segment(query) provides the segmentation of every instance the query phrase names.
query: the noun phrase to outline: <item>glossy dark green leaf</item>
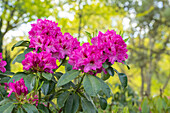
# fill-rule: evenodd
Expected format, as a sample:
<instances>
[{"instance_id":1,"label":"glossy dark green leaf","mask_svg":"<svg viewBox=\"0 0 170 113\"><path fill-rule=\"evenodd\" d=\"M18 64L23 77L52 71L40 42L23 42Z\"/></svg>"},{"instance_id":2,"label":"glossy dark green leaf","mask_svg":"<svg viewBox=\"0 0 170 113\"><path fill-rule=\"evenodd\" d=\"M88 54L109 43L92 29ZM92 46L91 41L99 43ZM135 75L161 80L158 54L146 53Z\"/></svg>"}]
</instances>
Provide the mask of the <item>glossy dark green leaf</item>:
<instances>
[{"instance_id":1,"label":"glossy dark green leaf","mask_svg":"<svg viewBox=\"0 0 170 113\"><path fill-rule=\"evenodd\" d=\"M123 61L124 65L126 65L128 69L129 70L130 70L130 66L125 62L127 61Z\"/></svg>"},{"instance_id":2,"label":"glossy dark green leaf","mask_svg":"<svg viewBox=\"0 0 170 113\"><path fill-rule=\"evenodd\" d=\"M50 73L44 73L43 71L42 75L45 79L50 80L52 79L52 74Z\"/></svg>"},{"instance_id":3,"label":"glossy dark green leaf","mask_svg":"<svg viewBox=\"0 0 170 113\"><path fill-rule=\"evenodd\" d=\"M15 106L12 102L8 102L10 103L6 103L5 105L0 106L0 113L11 113L13 109Z\"/></svg>"},{"instance_id":4,"label":"glossy dark green leaf","mask_svg":"<svg viewBox=\"0 0 170 113\"><path fill-rule=\"evenodd\" d=\"M7 82L10 83L8 82L13 82L13 80L17 81L21 79L22 78L23 78L27 75L23 72L18 72Z\"/></svg>"},{"instance_id":5,"label":"glossy dark green leaf","mask_svg":"<svg viewBox=\"0 0 170 113\"><path fill-rule=\"evenodd\" d=\"M107 63L108 62L104 62L102 65L103 68L107 69L109 66Z\"/></svg>"},{"instance_id":6,"label":"glossy dark green leaf","mask_svg":"<svg viewBox=\"0 0 170 113\"><path fill-rule=\"evenodd\" d=\"M26 112L31 113L39 113L37 108L33 105L28 103L22 105Z\"/></svg>"},{"instance_id":7,"label":"glossy dark green leaf","mask_svg":"<svg viewBox=\"0 0 170 113\"><path fill-rule=\"evenodd\" d=\"M10 75L14 75L15 73L7 71L4 73L0 72L0 78L6 77Z\"/></svg>"},{"instance_id":8,"label":"glossy dark green leaf","mask_svg":"<svg viewBox=\"0 0 170 113\"><path fill-rule=\"evenodd\" d=\"M110 97L110 88L109 87L104 81L97 77L92 75L87 75L84 77L83 84L84 88L87 94L89 94L91 96L96 96L101 91L108 97Z\"/></svg>"},{"instance_id":9,"label":"glossy dark green leaf","mask_svg":"<svg viewBox=\"0 0 170 113\"><path fill-rule=\"evenodd\" d=\"M27 47L29 47L29 41L26 41L22 40L20 41L13 45L14 46L10 49L12 50L16 47L22 46Z\"/></svg>"},{"instance_id":10,"label":"glossy dark green leaf","mask_svg":"<svg viewBox=\"0 0 170 113\"><path fill-rule=\"evenodd\" d=\"M31 91L32 90L31 86L31 82L34 76L34 80L36 75L32 74L30 74L26 76L24 78L25 84L28 89L28 91Z\"/></svg>"},{"instance_id":11,"label":"glossy dark green leaf","mask_svg":"<svg viewBox=\"0 0 170 113\"><path fill-rule=\"evenodd\" d=\"M65 71L67 72L72 70L72 65L71 65L67 62L66 66L65 67Z\"/></svg>"},{"instance_id":12,"label":"glossy dark green leaf","mask_svg":"<svg viewBox=\"0 0 170 113\"><path fill-rule=\"evenodd\" d=\"M16 62L21 63L22 63L22 62L25 58L25 54L26 54L33 50L32 48L29 48L25 50L24 53L22 53L16 56L14 60L13 59L12 64L15 64Z\"/></svg>"},{"instance_id":13,"label":"glossy dark green leaf","mask_svg":"<svg viewBox=\"0 0 170 113\"><path fill-rule=\"evenodd\" d=\"M119 79L121 83L121 84L123 87L124 89L127 85L127 81L128 83L127 76L123 73L118 73Z\"/></svg>"},{"instance_id":14,"label":"glossy dark green leaf","mask_svg":"<svg viewBox=\"0 0 170 113\"><path fill-rule=\"evenodd\" d=\"M10 80L10 77L3 77L0 81L1 84L6 83Z\"/></svg>"},{"instance_id":15,"label":"glossy dark green leaf","mask_svg":"<svg viewBox=\"0 0 170 113\"><path fill-rule=\"evenodd\" d=\"M59 87L69 82L78 76L80 72L77 70L72 70L67 72L63 75L62 75L58 82L57 86Z\"/></svg>"},{"instance_id":16,"label":"glossy dark green leaf","mask_svg":"<svg viewBox=\"0 0 170 113\"><path fill-rule=\"evenodd\" d=\"M114 76L114 71L112 67L110 67L106 69L107 73L112 76Z\"/></svg>"},{"instance_id":17,"label":"glossy dark green leaf","mask_svg":"<svg viewBox=\"0 0 170 113\"><path fill-rule=\"evenodd\" d=\"M20 107L19 107L17 111L17 113L25 113L23 109Z\"/></svg>"},{"instance_id":18,"label":"glossy dark green leaf","mask_svg":"<svg viewBox=\"0 0 170 113\"><path fill-rule=\"evenodd\" d=\"M41 110L42 113L49 113L49 111L47 107L42 104L38 104L38 110Z\"/></svg>"},{"instance_id":19,"label":"glossy dark green leaf","mask_svg":"<svg viewBox=\"0 0 170 113\"><path fill-rule=\"evenodd\" d=\"M91 102L84 98L81 98L81 102L83 111L83 113L96 113L97 111L96 112L95 108Z\"/></svg>"},{"instance_id":20,"label":"glossy dark green leaf","mask_svg":"<svg viewBox=\"0 0 170 113\"><path fill-rule=\"evenodd\" d=\"M32 78L30 86L30 90L33 90L35 88L36 84L36 76L32 77Z\"/></svg>"},{"instance_id":21,"label":"glossy dark green leaf","mask_svg":"<svg viewBox=\"0 0 170 113\"><path fill-rule=\"evenodd\" d=\"M110 75L107 73L106 75L102 70L101 75L101 79L105 81L106 80L110 78Z\"/></svg>"},{"instance_id":22,"label":"glossy dark green leaf","mask_svg":"<svg viewBox=\"0 0 170 113\"><path fill-rule=\"evenodd\" d=\"M70 92L67 91L59 95L59 97L57 99L57 103L59 108L62 108L64 105L66 101L69 96Z\"/></svg>"},{"instance_id":23,"label":"glossy dark green leaf","mask_svg":"<svg viewBox=\"0 0 170 113\"><path fill-rule=\"evenodd\" d=\"M7 103L11 101L9 98L5 98L1 101L0 102L0 106Z\"/></svg>"},{"instance_id":24,"label":"glossy dark green leaf","mask_svg":"<svg viewBox=\"0 0 170 113\"><path fill-rule=\"evenodd\" d=\"M60 72L56 72L53 74L59 81L60 77L64 74Z\"/></svg>"},{"instance_id":25,"label":"glossy dark green leaf","mask_svg":"<svg viewBox=\"0 0 170 113\"><path fill-rule=\"evenodd\" d=\"M107 108L107 100L105 98L101 97L100 96L99 100L101 108L104 110Z\"/></svg>"},{"instance_id":26,"label":"glossy dark green leaf","mask_svg":"<svg viewBox=\"0 0 170 113\"><path fill-rule=\"evenodd\" d=\"M14 104L10 104L12 105L8 106L9 107L2 112L4 113L11 113L15 106Z\"/></svg>"},{"instance_id":27,"label":"glossy dark green leaf","mask_svg":"<svg viewBox=\"0 0 170 113\"><path fill-rule=\"evenodd\" d=\"M64 111L64 113L76 113L79 107L79 96L76 94L72 94L71 96L70 94L65 104Z\"/></svg>"},{"instance_id":28,"label":"glossy dark green leaf","mask_svg":"<svg viewBox=\"0 0 170 113\"><path fill-rule=\"evenodd\" d=\"M41 90L44 95L47 95L49 90L49 81L44 81L43 86L42 84Z\"/></svg>"}]
</instances>

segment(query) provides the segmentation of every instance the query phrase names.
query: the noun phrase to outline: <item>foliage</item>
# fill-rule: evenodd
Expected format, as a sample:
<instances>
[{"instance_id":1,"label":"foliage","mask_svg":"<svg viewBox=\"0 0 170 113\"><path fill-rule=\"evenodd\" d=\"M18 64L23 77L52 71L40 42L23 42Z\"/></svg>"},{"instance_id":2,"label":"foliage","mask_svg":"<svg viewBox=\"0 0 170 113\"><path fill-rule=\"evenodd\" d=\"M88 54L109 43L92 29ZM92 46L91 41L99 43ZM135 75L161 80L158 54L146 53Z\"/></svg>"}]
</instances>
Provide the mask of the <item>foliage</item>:
<instances>
[{"instance_id":1,"label":"foliage","mask_svg":"<svg viewBox=\"0 0 170 113\"><path fill-rule=\"evenodd\" d=\"M119 77L122 86L124 90L127 85L127 77L124 73L120 73L114 68L112 66L113 63L120 62L124 63L126 57L126 45L121 36L114 31L108 31L104 34L100 35L105 37L108 41L100 42L101 44L103 43L108 44L112 43L113 45L117 44L112 52L109 45L104 48L100 48L101 53L99 57L102 62L100 65L99 62L94 63L95 59L93 59L92 55L85 52L95 53L90 51L92 50L82 51L92 46L88 44L84 46L73 47L74 49L68 52L65 52L67 49L72 48L72 46L64 47L70 44L70 40L75 40L69 35L65 36L65 34L55 35L55 30L56 26L49 26L53 21L44 20L40 20L48 24L42 24L41 32L36 33L34 37L31 36L33 32L30 33L30 38L33 39L41 37L41 41L47 38L49 42L50 35L54 36L56 42L54 46L58 45L65 48L64 50L60 49L62 51L48 51L49 46L51 48L52 41L47 44L43 43L33 43L39 45L42 44L43 45L37 48L36 49L36 45L32 48L32 42L26 41L20 41L15 44L12 48L12 50L17 47L25 47L24 52L20 54L14 59L13 63L22 63L24 71L20 72L13 73L5 72L1 70L4 73L0 73L1 91L0 112L5 113L10 112L14 113L23 112L33 113L44 112L54 112L75 113L81 111L87 113L94 113L99 112L95 105L94 98L98 98L100 102L101 109L105 110L107 107L107 100L110 96L111 90L107 83L100 77L97 76L97 73L104 73L101 75L105 76L109 75L108 80L110 76L113 76L115 71ZM74 68L79 65L74 64L70 65L69 62L80 59L71 55L76 51L78 56L84 58L80 60L84 66L80 66L79 68ZM59 72L57 70L62 64L65 68L65 73ZM99 48L97 45L92 45L97 52ZM56 64L56 59L60 60L60 64L58 67ZM64 53L64 57L58 57L57 55L63 54ZM109 60L116 55L114 60ZM78 53L77 50L79 50L83 53ZM33 29L34 29L36 25L32 25ZM119 57L120 51L123 53ZM121 43L115 43L120 40ZM38 19L37 27L39 23L40 23ZM84 70L86 66L88 70ZM44 52L42 47L45 47ZM66 37L61 39L60 37ZM110 52L111 56L109 56L109 52ZM57 39L59 41L57 44ZM55 52L60 53L56 54ZM37 34L41 33L41 35ZM113 40L109 39L113 38ZM120 45L124 45L124 47ZM106 51L109 49L110 51ZM86 63L89 62L90 64ZM120 50L117 49L120 48Z\"/></svg>"}]
</instances>

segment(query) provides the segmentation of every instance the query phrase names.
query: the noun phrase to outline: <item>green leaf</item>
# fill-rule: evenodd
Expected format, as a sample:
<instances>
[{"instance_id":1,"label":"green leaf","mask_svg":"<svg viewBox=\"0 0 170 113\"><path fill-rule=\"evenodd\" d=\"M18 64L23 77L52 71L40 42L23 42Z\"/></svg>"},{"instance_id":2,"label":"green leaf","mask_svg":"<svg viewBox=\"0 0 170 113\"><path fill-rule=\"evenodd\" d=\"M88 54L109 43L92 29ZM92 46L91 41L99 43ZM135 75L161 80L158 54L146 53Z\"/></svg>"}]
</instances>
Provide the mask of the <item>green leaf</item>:
<instances>
[{"instance_id":1,"label":"green leaf","mask_svg":"<svg viewBox=\"0 0 170 113\"><path fill-rule=\"evenodd\" d=\"M30 91L34 89L35 89L36 85L36 76L32 77L32 78L30 86Z\"/></svg>"},{"instance_id":2,"label":"green leaf","mask_svg":"<svg viewBox=\"0 0 170 113\"><path fill-rule=\"evenodd\" d=\"M126 88L127 84L128 80L127 82L127 76L123 73L118 73L119 79L123 88Z\"/></svg>"},{"instance_id":3,"label":"green leaf","mask_svg":"<svg viewBox=\"0 0 170 113\"><path fill-rule=\"evenodd\" d=\"M64 113L76 113L79 107L79 96L76 94L72 94L71 96L70 94L65 104L64 111Z\"/></svg>"},{"instance_id":4,"label":"green leaf","mask_svg":"<svg viewBox=\"0 0 170 113\"><path fill-rule=\"evenodd\" d=\"M72 70L67 72L63 75L62 75L58 82L57 86L59 87L69 82L78 76L80 72L77 70Z\"/></svg>"},{"instance_id":5,"label":"green leaf","mask_svg":"<svg viewBox=\"0 0 170 113\"><path fill-rule=\"evenodd\" d=\"M130 39L128 38L127 38L123 40L125 41L123 42L126 42Z\"/></svg>"},{"instance_id":6,"label":"green leaf","mask_svg":"<svg viewBox=\"0 0 170 113\"><path fill-rule=\"evenodd\" d=\"M12 105L8 106L9 107L2 112L4 113L11 113L15 106L14 104L10 104Z\"/></svg>"},{"instance_id":7,"label":"green leaf","mask_svg":"<svg viewBox=\"0 0 170 113\"><path fill-rule=\"evenodd\" d=\"M112 67L107 68L106 71L110 74L108 75L114 76L114 71Z\"/></svg>"},{"instance_id":8,"label":"green leaf","mask_svg":"<svg viewBox=\"0 0 170 113\"><path fill-rule=\"evenodd\" d=\"M86 35L91 39L92 37L90 33L86 31L85 30Z\"/></svg>"},{"instance_id":9,"label":"green leaf","mask_svg":"<svg viewBox=\"0 0 170 113\"><path fill-rule=\"evenodd\" d=\"M44 95L47 95L49 90L49 81L44 81L43 86L42 84L41 90Z\"/></svg>"},{"instance_id":10,"label":"green leaf","mask_svg":"<svg viewBox=\"0 0 170 113\"><path fill-rule=\"evenodd\" d=\"M59 81L60 77L64 74L60 72L55 72L55 74L53 74Z\"/></svg>"},{"instance_id":11,"label":"green leaf","mask_svg":"<svg viewBox=\"0 0 170 113\"><path fill-rule=\"evenodd\" d=\"M67 71L71 71L72 69L72 65L70 65L67 61L66 67L65 65L65 69L66 73Z\"/></svg>"},{"instance_id":12,"label":"green leaf","mask_svg":"<svg viewBox=\"0 0 170 113\"><path fill-rule=\"evenodd\" d=\"M23 78L26 77L26 73L22 72L18 72L7 82L10 83L8 82L13 82L13 80L17 81L21 79L21 78L25 79Z\"/></svg>"},{"instance_id":13,"label":"green leaf","mask_svg":"<svg viewBox=\"0 0 170 113\"><path fill-rule=\"evenodd\" d=\"M17 111L17 113L24 113L24 111L20 106Z\"/></svg>"},{"instance_id":14,"label":"green leaf","mask_svg":"<svg viewBox=\"0 0 170 113\"><path fill-rule=\"evenodd\" d=\"M104 62L102 65L103 68L107 69L109 66L107 63L108 62Z\"/></svg>"},{"instance_id":15,"label":"green leaf","mask_svg":"<svg viewBox=\"0 0 170 113\"><path fill-rule=\"evenodd\" d=\"M21 63L23 63L21 62L25 59L25 55L34 49L31 48L29 48L25 50L24 53L22 53L15 57L15 58L12 62L12 64L15 64L16 62Z\"/></svg>"},{"instance_id":16,"label":"green leaf","mask_svg":"<svg viewBox=\"0 0 170 113\"><path fill-rule=\"evenodd\" d=\"M57 99L57 103L59 108L62 108L64 105L66 101L69 96L70 92L67 91L59 95L59 97Z\"/></svg>"},{"instance_id":17,"label":"green leaf","mask_svg":"<svg viewBox=\"0 0 170 113\"><path fill-rule=\"evenodd\" d=\"M110 75L107 73L106 75L102 70L101 75L101 79L105 81L106 80L110 78Z\"/></svg>"},{"instance_id":18,"label":"green leaf","mask_svg":"<svg viewBox=\"0 0 170 113\"><path fill-rule=\"evenodd\" d=\"M28 91L29 91L33 90L31 88L31 82L34 77L34 80L36 75L32 74L30 74L24 77L25 84L28 89Z\"/></svg>"},{"instance_id":19,"label":"green leaf","mask_svg":"<svg viewBox=\"0 0 170 113\"><path fill-rule=\"evenodd\" d=\"M21 41L20 41L13 45L12 49L11 47L12 52L14 48L17 47L21 46L28 47L29 47L29 41L25 41L23 40Z\"/></svg>"},{"instance_id":20,"label":"green leaf","mask_svg":"<svg viewBox=\"0 0 170 113\"><path fill-rule=\"evenodd\" d=\"M3 77L0 81L1 84L6 83L10 80L10 77Z\"/></svg>"},{"instance_id":21,"label":"green leaf","mask_svg":"<svg viewBox=\"0 0 170 113\"><path fill-rule=\"evenodd\" d=\"M5 77L9 75L14 75L15 73L7 71L4 73L0 72L0 78Z\"/></svg>"},{"instance_id":22,"label":"green leaf","mask_svg":"<svg viewBox=\"0 0 170 113\"><path fill-rule=\"evenodd\" d=\"M107 108L107 100L105 98L101 97L100 96L99 100L101 108L104 110Z\"/></svg>"},{"instance_id":23,"label":"green leaf","mask_svg":"<svg viewBox=\"0 0 170 113\"><path fill-rule=\"evenodd\" d=\"M50 80L52 79L52 74L50 73L44 73L43 71L42 75L45 79Z\"/></svg>"},{"instance_id":24,"label":"green leaf","mask_svg":"<svg viewBox=\"0 0 170 113\"><path fill-rule=\"evenodd\" d=\"M8 98L4 98L4 99L0 101L0 106L4 104L7 104L5 103L12 101Z\"/></svg>"},{"instance_id":25,"label":"green leaf","mask_svg":"<svg viewBox=\"0 0 170 113\"><path fill-rule=\"evenodd\" d=\"M130 70L130 66L125 62L127 61L123 61L124 65L126 65L128 69L129 70Z\"/></svg>"},{"instance_id":26,"label":"green leaf","mask_svg":"<svg viewBox=\"0 0 170 113\"><path fill-rule=\"evenodd\" d=\"M83 85L86 92L88 94L91 96L95 96L101 92L101 91L108 97L110 97L110 89L108 85L102 80L99 78L95 76L90 75L86 75L83 81Z\"/></svg>"},{"instance_id":27,"label":"green leaf","mask_svg":"<svg viewBox=\"0 0 170 113\"><path fill-rule=\"evenodd\" d=\"M42 113L49 113L49 111L46 106L45 106L42 104L38 104L38 109L42 111Z\"/></svg>"},{"instance_id":28,"label":"green leaf","mask_svg":"<svg viewBox=\"0 0 170 113\"><path fill-rule=\"evenodd\" d=\"M83 113L96 113L97 111L96 112L95 108L91 102L84 98L81 98L82 107L83 111Z\"/></svg>"},{"instance_id":29,"label":"green leaf","mask_svg":"<svg viewBox=\"0 0 170 113\"><path fill-rule=\"evenodd\" d=\"M142 103L142 113L149 113L149 111L148 100L145 98Z\"/></svg>"},{"instance_id":30,"label":"green leaf","mask_svg":"<svg viewBox=\"0 0 170 113\"><path fill-rule=\"evenodd\" d=\"M31 113L39 113L37 109L34 105L27 103L22 105L26 112Z\"/></svg>"},{"instance_id":31,"label":"green leaf","mask_svg":"<svg viewBox=\"0 0 170 113\"><path fill-rule=\"evenodd\" d=\"M13 109L15 106L11 101L10 103L8 103L4 105L0 106L0 113L11 113Z\"/></svg>"}]
</instances>

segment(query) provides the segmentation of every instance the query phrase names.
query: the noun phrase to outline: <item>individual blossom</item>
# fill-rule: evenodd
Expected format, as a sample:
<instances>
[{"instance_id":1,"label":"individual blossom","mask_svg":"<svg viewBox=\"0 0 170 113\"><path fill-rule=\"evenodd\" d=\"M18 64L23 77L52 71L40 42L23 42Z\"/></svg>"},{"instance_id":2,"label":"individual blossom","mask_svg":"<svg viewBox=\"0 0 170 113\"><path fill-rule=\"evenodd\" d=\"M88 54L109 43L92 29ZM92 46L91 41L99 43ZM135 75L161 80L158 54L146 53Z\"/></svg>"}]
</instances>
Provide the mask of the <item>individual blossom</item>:
<instances>
[{"instance_id":1,"label":"individual blossom","mask_svg":"<svg viewBox=\"0 0 170 113\"><path fill-rule=\"evenodd\" d=\"M72 53L69 58L69 62L67 62L73 66L73 69L77 69L75 70L81 69L82 71L88 73L86 72L93 73L93 71L96 71L96 73L98 69L101 69L102 65L102 64L105 60L105 59L101 57L103 53L98 49L97 50L97 46L93 45L91 45L88 43L84 43L84 44L74 51Z\"/></svg>"},{"instance_id":2,"label":"individual blossom","mask_svg":"<svg viewBox=\"0 0 170 113\"><path fill-rule=\"evenodd\" d=\"M58 59L62 59L66 57L66 56L70 56L71 52L78 48L80 46L80 42L77 42L79 41L68 33L64 33L66 34L59 36L56 40L54 47L55 47L57 51L56 52L52 52L54 57Z\"/></svg>"},{"instance_id":3,"label":"individual blossom","mask_svg":"<svg viewBox=\"0 0 170 113\"><path fill-rule=\"evenodd\" d=\"M7 65L6 61L3 61L2 53L0 53L0 71L4 73L6 70L6 69L7 68L3 67Z\"/></svg>"},{"instance_id":4,"label":"individual blossom","mask_svg":"<svg viewBox=\"0 0 170 113\"><path fill-rule=\"evenodd\" d=\"M91 41L93 45L95 45L102 51L104 52L103 57L107 57L108 61L112 63L113 65L115 61L120 62L126 61L124 60L128 58L127 52L128 50L127 51L127 46L123 39L120 35L116 34L117 33L113 30L109 31L109 30L105 33L99 32L98 36L94 37Z\"/></svg>"},{"instance_id":5,"label":"individual blossom","mask_svg":"<svg viewBox=\"0 0 170 113\"><path fill-rule=\"evenodd\" d=\"M25 55L25 59L22 61L23 69L28 71L29 70L33 71L34 72L44 72L53 73L53 71L52 70L57 68L56 62L56 58L53 58L51 53L45 52L47 51L43 51L39 53L31 52L30 52Z\"/></svg>"},{"instance_id":6,"label":"individual blossom","mask_svg":"<svg viewBox=\"0 0 170 113\"><path fill-rule=\"evenodd\" d=\"M14 79L12 84L12 82L8 83L5 83L5 87L6 91L8 88L9 90L8 98L10 96L13 91L17 97L18 99L19 97L18 96L22 95L26 96L28 93L28 89L25 85L25 83L22 77L19 81L16 81L16 84Z\"/></svg>"}]
</instances>

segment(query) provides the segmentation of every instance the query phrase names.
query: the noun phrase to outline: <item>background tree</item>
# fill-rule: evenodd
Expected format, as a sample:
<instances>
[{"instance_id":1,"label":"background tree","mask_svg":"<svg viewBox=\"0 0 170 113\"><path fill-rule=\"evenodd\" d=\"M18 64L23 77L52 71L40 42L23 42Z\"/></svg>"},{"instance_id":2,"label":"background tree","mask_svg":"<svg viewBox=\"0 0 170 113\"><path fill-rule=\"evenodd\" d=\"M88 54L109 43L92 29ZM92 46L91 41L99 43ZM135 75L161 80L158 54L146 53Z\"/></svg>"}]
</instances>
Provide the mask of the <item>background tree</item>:
<instances>
[{"instance_id":1,"label":"background tree","mask_svg":"<svg viewBox=\"0 0 170 113\"><path fill-rule=\"evenodd\" d=\"M9 31L14 29L18 27L22 24L27 23L39 18L43 17L47 17L50 15L51 15L50 9L52 8L51 0L43 0L45 1L37 0L1 0L0 3L0 52L3 52L3 41L5 34ZM10 53L6 50L4 51L6 54L6 58L9 60L7 61L11 61ZM9 62L7 66L7 70L10 70L10 64Z\"/></svg>"}]
</instances>

